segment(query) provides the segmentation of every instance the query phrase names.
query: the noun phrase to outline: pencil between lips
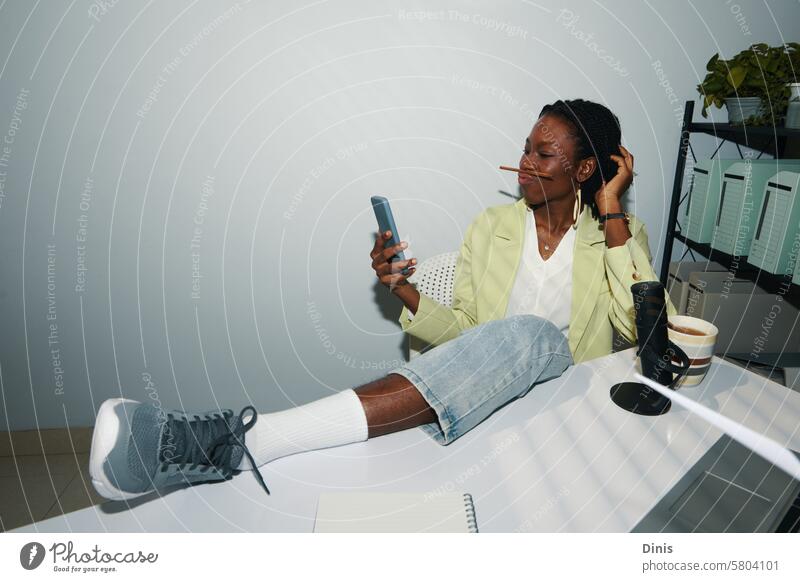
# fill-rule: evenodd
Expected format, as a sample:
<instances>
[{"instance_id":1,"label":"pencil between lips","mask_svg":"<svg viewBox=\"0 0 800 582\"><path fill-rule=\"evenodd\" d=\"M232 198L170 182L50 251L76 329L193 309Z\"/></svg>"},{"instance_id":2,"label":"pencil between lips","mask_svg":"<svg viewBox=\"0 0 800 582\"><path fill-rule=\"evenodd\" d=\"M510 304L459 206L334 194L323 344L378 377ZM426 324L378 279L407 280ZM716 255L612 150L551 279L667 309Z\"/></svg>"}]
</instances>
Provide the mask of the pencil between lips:
<instances>
[{"instance_id":1,"label":"pencil between lips","mask_svg":"<svg viewBox=\"0 0 800 582\"><path fill-rule=\"evenodd\" d=\"M538 172L531 170L523 169L507 166L502 166L502 165L498 167L503 170L511 171L519 173L527 174L540 177L549 177L549 175L544 173Z\"/></svg>"}]
</instances>

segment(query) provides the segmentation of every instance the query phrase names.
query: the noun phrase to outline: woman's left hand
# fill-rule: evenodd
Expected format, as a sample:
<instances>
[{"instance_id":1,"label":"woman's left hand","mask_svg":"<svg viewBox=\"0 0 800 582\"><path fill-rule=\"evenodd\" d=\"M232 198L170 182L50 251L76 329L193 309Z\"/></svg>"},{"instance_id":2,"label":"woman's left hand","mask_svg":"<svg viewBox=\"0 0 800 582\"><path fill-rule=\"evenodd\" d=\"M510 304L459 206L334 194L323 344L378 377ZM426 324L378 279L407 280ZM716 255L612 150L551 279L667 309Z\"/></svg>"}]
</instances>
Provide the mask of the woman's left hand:
<instances>
[{"instance_id":1,"label":"woman's left hand","mask_svg":"<svg viewBox=\"0 0 800 582\"><path fill-rule=\"evenodd\" d=\"M617 174L608 182L603 182L603 186L599 189L596 195L596 202L601 213L605 213L606 206L610 205L616 208L620 203L620 198L627 190L632 182L634 173L633 170L634 157L627 149L620 145L619 149L622 155L612 155L609 157L618 164Z\"/></svg>"}]
</instances>

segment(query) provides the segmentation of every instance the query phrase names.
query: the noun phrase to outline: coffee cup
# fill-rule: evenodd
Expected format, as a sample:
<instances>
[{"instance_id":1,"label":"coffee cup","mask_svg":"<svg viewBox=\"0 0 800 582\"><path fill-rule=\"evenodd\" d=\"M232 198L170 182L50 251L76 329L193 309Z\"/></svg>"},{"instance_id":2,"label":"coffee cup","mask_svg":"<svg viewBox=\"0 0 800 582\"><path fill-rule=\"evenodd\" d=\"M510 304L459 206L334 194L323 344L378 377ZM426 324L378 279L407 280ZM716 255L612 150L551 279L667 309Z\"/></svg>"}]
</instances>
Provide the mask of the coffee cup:
<instances>
[{"instance_id":1,"label":"coffee cup","mask_svg":"<svg viewBox=\"0 0 800 582\"><path fill-rule=\"evenodd\" d=\"M702 319L685 315L674 315L668 317L668 338L685 352L690 361L690 366L688 371L677 387L698 385L704 378L710 366L715 350L719 330L714 324ZM672 363L678 363L674 358Z\"/></svg>"}]
</instances>

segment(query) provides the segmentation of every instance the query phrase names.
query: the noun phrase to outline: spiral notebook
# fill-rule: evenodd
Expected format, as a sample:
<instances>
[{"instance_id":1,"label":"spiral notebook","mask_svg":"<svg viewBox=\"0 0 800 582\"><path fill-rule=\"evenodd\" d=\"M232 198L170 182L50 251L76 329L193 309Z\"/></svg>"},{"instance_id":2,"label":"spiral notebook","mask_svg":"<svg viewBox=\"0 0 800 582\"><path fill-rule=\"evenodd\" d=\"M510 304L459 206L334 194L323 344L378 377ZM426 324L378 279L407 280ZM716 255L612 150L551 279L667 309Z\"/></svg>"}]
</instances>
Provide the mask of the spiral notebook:
<instances>
[{"instance_id":1,"label":"spiral notebook","mask_svg":"<svg viewBox=\"0 0 800 582\"><path fill-rule=\"evenodd\" d=\"M471 494L453 492L442 494L419 493L338 492L320 494L314 529L314 533L421 533L425 532L454 533L478 533L473 501Z\"/></svg>"}]
</instances>

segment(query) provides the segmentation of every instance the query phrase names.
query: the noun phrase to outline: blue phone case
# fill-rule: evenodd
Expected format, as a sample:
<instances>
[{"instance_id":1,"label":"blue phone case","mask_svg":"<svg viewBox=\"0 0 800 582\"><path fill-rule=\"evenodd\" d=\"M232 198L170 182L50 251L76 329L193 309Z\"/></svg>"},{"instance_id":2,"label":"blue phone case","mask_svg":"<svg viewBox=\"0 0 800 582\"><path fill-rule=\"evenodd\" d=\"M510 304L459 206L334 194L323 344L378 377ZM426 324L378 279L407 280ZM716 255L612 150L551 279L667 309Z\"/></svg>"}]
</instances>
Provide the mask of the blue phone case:
<instances>
[{"instance_id":1,"label":"blue phone case","mask_svg":"<svg viewBox=\"0 0 800 582\"><path fill-rule=\"evenodd\" d=\"M392 236L385 242L385 247L389 247L398 244L401 240L399 237L391 208L387 198L380 196L371 196L371 202L378 224L381 233L391 229ZM389 258L389 262L401 261L405 261L405 256L402 250ZM408 275L408 267L401 270L403 275Z\"/></svg>"}]
</instances>

